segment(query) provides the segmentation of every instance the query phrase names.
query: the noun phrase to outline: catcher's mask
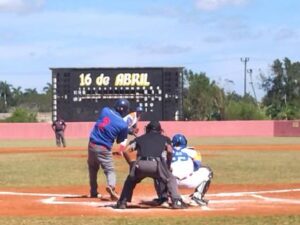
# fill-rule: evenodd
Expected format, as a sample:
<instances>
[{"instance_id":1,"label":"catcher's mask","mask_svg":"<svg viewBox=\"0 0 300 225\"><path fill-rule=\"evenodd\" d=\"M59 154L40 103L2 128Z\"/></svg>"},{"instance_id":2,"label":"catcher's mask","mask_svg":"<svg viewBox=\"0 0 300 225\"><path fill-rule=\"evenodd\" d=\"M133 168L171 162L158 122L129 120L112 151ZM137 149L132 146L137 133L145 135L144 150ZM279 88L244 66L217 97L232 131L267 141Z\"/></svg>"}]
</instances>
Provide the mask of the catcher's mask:
<instances>
[{"instance_id":1,"label":"catcher's mask","mask_svg":"<svg viewBox=\"0 0 300 225\"><path fill-rule=\"evenodd\" d=\"M185 148L187 145L187 140L185 136L181 134L177 134L173 136L172 141L172 146L175 147L177 146Z\"/></svg>"},{"instance_id":2,"label":"catcher's mask","mask_svg":"<svg viewBox=\"0 0 300 225\"><path fill-rule=\"evenodd\" d=\"M159 121L152 121L150 122L149 122L145 128L146 129L146 133L149 133L151 131L155 131L161 133L162 131L161 125L160 125Z\"/></svg>"},{"instance_id":3,"label":"catcher's mask","mask_svg":"<svg viewBox=\"0 0 300 225\"><path fill-rule=\"evenodd\" d=\"M143 112L143 108L141 106L137 106L139 107L136 107L136 113L138 117L142 117L141 116Z\"/></svg>"}]
</instances>

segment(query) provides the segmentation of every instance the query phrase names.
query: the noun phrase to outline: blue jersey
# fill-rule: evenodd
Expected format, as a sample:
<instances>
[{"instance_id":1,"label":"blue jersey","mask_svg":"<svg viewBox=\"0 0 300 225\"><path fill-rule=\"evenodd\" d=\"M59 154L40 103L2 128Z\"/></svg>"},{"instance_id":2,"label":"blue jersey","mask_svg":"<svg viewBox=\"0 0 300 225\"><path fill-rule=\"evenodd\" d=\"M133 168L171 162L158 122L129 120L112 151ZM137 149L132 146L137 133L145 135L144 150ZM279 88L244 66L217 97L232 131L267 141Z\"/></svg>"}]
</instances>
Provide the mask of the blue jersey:
<instances>
[{"instance_id":1,"label":"blue jersey","mask_svg":"<svg viewBox=\"0 0 300 225\"><path fill-rule=\"evenodd\" d=\"M128 131L128 127L127 124L123 119L119 113L107 107L104 108L103 108L98 118L90 135L90 141L95 144L100 145L106 146L107 148L111 149L112 146L116 138L117 143L119 143L127 138Z\"/></svg>"}]
</instances>

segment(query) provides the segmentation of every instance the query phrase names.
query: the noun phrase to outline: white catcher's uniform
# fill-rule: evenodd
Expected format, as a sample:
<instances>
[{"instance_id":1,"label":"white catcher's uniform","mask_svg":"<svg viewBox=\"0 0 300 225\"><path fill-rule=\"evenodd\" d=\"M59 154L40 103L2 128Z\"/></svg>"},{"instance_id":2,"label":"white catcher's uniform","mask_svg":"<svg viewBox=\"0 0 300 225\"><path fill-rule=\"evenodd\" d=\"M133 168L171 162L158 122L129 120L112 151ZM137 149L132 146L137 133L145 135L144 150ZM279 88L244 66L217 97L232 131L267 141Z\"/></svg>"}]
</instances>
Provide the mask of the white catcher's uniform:
<instances>
[{"instance_id":1,"label":"white catcher's uniform","mask_svg":"<svg viewBox=\"0 0 300 225\"><path fill-rule=\"evenodd\" d=\"M201 166L201 154L192 148L188 147L184 148L180 147L173 148L173 153L171 165L172 174L177 178L177 182L179 187L196 188L200 185L209 181L212 177L212 172L210 168Z\"/></svg>"}]
</instances>

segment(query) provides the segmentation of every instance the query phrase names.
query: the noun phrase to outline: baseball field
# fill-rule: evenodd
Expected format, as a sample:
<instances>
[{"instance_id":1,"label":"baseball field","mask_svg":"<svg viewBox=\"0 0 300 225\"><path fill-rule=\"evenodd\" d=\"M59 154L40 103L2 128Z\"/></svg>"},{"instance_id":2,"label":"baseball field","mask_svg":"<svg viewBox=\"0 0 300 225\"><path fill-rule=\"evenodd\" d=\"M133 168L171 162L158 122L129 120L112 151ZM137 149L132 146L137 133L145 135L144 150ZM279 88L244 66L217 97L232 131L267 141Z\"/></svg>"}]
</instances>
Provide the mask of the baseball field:
<instances>
[{"instance_id":1,"label":"baseball field","mask_svg":"<svg viewBox=\"0 0 300 225\"><path fill-rule=\"evenodd\" d=\"M209 138L202 137L200 138L189 138L189 145L194 146L201 152L204 164L210 166L214 172L214 177L210 188L206 196L209 201L208 207L192 207L182 210L174 210L162 207L154 207L149 204L155 196L152 180L147 179L138 185L134 193L134 198L128 209L124 210L115 209L111 207L114 203L109 200L108 195L105 191L105 182L103 172L99 172L99 187L102 199L93 199L86 197L89 193L88 176L86 160L87 152L87 139L73 139L67 140L68 148L55 148L54 139L48 140L0 140L0 225L13 225L70 224L75 225L104 224L108 225L121 224L152 224L184 224L261 225L265 224L300 225L300 138L294 137L284 138L276 137L227 137ZM128 172L128 167L123 158L116 156L114 157L118 183L117 192L121 191L123 183ZM192 190L179 190L185 196Z\"/></svg>"}]
</instances>

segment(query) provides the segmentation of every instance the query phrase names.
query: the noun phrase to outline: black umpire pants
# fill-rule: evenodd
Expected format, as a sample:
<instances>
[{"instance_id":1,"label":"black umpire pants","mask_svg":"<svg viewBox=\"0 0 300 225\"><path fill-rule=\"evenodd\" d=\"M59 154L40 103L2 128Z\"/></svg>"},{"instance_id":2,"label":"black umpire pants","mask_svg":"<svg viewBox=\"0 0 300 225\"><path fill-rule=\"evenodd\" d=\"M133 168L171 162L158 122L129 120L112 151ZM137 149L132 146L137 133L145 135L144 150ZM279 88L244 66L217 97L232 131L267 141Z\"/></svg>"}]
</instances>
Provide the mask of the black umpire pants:
<instances>
[{"instance_id":1,"label":"black umpire pants","mask_svg":"<svg viewBox=\"0 0 300 225\"><path fill-rule=\"evenodd\" d=\"M137 183L141 182L144 178L148 177L159 180L167 185L168 193L169 191L172 201L174 201L182 198L178 193L176 178L168 170L160 159L153 159L149 160L149 159L144 160L139 158L134 164L131 169L130 173L127 177L123 187L119 201L122 205L127 202L131 202L133 192Z\"/></svg>"}]
</instances>

